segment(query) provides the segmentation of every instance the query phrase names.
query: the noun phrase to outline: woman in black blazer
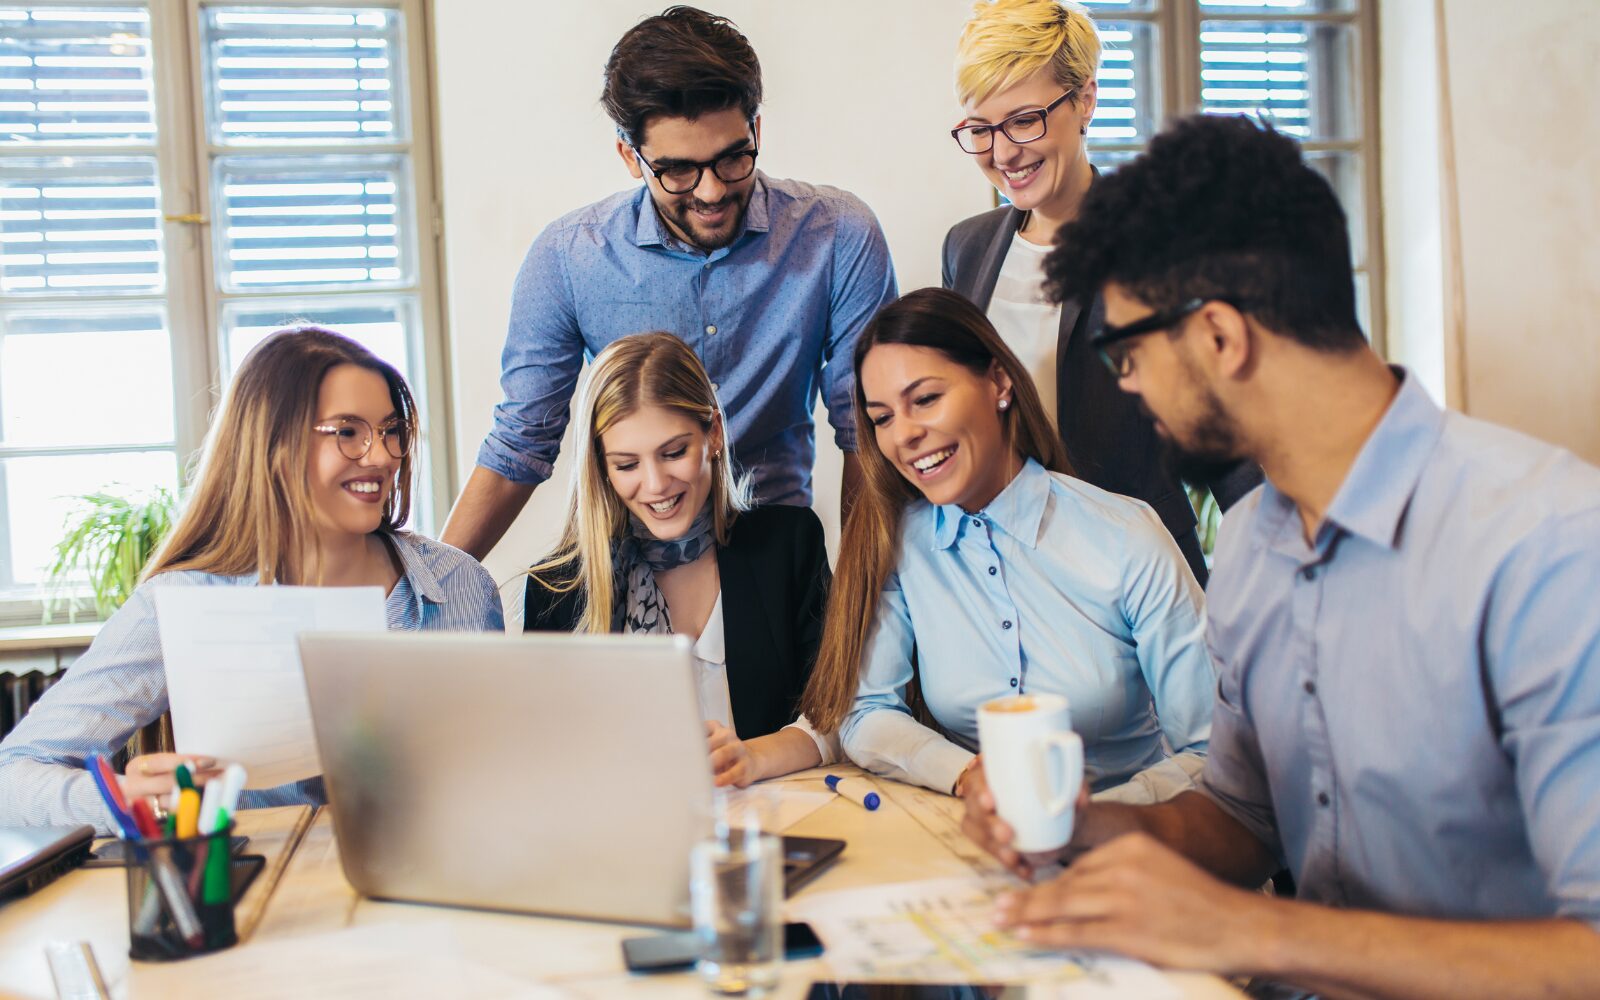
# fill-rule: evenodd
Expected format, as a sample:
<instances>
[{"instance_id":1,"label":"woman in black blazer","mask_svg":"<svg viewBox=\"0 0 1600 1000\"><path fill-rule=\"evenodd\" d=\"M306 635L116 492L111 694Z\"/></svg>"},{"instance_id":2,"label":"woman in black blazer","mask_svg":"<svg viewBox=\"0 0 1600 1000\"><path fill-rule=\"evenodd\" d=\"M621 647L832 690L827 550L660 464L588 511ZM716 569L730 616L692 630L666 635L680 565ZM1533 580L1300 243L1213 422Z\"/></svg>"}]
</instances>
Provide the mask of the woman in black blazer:
<instances>
[{"instance_id":1,"label":"woman in black blazer","mask_svg":"<svg viewBox=\"0 0 1600 1000\"><path fill-rule=\"evenodd\" d=\"M1195 528L1197 518L1179 478L1162 459L1163 447L1152 424L1099 361L1090 343L1092 330L1104 322L1099 301L1050 303L1043 290L1043 261L1060 226L1073 219L1096 174L1087 157L1086 134L1096 108L1100 45L1092 22L1082 9L1052 0L1000 0L979 9L967 23L957 52L957 89L965 117L952 134L1009 204L960 222L947 233L942 256L943 285L974 301L1029 370L1055 423L1076 474L1093 485L1148 502L1172 534L1202 586L1208 573ZM1192 479L1211 489L1224 510L1260 482L1260 471L1248 463L1190 473Z\"/></svg>"},{"instance_id":2,"label":"woman in black blazer","mask_svg":"<svg viewBox=\"0 0 1600 1000\"><path fill-rule=\"evenodd\" d=\"M747 482L735 477L725 453L722 416L709 379L692 349L668 333L624 337L596 356L576 412L578 440L589 442L580 455L566 527L555 553L530 569L525 598L525 630L687 635L694 638L696 683L718 785L741 785L837 759L836 739L817 734L796 709L816 658L830 577L821 522L808 507L749 508Z\"/></svg>"}]
</instances>

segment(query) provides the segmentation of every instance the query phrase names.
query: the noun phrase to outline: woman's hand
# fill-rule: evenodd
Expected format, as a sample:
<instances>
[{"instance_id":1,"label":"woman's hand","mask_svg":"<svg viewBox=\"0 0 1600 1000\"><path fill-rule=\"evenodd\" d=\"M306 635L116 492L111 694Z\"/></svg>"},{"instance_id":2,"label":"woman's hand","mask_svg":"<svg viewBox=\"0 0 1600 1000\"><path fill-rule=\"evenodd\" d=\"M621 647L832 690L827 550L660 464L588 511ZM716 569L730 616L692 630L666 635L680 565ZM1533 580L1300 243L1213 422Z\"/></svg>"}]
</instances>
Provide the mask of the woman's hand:
<instances>
[{"instance_id":1,"label":"woman's hand","mask_svg":"<svg viewBox=\"0 0 1600 1000\"><path fill-rule=\"evenodd\" d=\"M138 798L167 795L176 784L175 772L179 764L189 765L195 785L203 785L206 781L221 775L224 765L215 758L174 753L155 753L134 757L128 763L125 773L120 780L124 796L131 802Z\"/></svg>"},{"instance_id":2,"label":"woman's hand","mask_svg":"<svg viewBox=\"0 0 1600 1000\"><path fill-rule=\"evenodd\" d=\"M706 721L708 750L714 775L714 784L719 787L732 786L744 788L762 777L759 753L748 743L739 739L734 731L714 721Z\"/></svg>"}]
</instances>

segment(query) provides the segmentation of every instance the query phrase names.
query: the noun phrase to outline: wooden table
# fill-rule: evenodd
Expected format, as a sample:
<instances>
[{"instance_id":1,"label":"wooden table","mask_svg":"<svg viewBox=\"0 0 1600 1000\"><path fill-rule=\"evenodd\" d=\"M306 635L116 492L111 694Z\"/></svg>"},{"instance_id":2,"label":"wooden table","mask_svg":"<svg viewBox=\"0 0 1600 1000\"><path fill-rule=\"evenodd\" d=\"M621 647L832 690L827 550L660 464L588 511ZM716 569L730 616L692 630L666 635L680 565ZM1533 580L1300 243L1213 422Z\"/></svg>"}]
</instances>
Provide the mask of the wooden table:
<instances>
[{"instance_id":1,"label":"wooden table","mask_svg":"<svg viewBox=\"0 0 1600 1000\"><path fill-rule=\"evenodd\" d=\"M129 963L123 873L114 869L74 872L32 897L0 907L0 997L54 997L43 948L51 940L89 940L114 997L348 996L496 996L606 998L625 996L704 998L707 994L692 973L632 977L621 965L620 940L651 930L601 923L375 901L358 896L344 880L328 811L290 808L245 812L238 823L252 839L248 851L268 855L268 867L241 903L240 926L246 942L223 953L171 964ZM879 781L889 795L881 808L871 813L840 797L784 831L795 835L843 838L849 845L841 860L800 894L971 874L970 845L932 831L924 804L932 793ZM828 976L822 959L787 964L777 998L802 998L811 979ZM1238 992L1212 976L1170 975L1179 995L1196 999L1238 997ZM823 789L819 771L782 781L781 788Z\"/></svg>"}]
</instances>

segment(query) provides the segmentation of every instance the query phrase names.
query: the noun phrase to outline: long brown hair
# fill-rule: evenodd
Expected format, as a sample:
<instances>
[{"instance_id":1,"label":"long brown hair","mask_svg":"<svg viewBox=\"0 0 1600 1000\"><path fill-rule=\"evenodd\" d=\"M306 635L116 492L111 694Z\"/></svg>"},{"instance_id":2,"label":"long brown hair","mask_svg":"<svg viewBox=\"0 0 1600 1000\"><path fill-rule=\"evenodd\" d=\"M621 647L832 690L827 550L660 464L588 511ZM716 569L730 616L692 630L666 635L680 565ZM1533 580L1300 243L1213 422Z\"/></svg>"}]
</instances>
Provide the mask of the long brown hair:
<instances>
[{"instance_id":1,"label":"long brown hair","mask_svg":"<svg viewBox=\"0 0 1600 1000\"><path fill-rule=\"evenodd\" d=\"M692 348L671 333L657 332L630 336L612 343L595 357L576 410L576 440L584 443L573 472L567 518L555 552L529 570L530 582L558 594L579 590L584 601L576 631L605 634L611 630L614 601L612 548L628 531L629 513L606 475L602 435L618 422L650 405L684 412L708 431L721 422L724 444L712 458L710 502L714 537L719 546L727 546L736 516L750 506L749 478L734 475L726 425L710 379Z\"/></svg>"},{"instance_id":2,"label":"long brown hair","mask_svg":"<svg viewBox=\"0 0 1600 1000\"><path fill-rule=\"evenodd\" d=\"M349 363L383 376L408 445L418 440L418 418L412 394L398 371L355 341L323 328L304 326L276 331L251 351L239 367L216 414L191 480L191 492L176 526L152 558L144 578L163 572L190 570L233 576L256 574L261 583L308 583L312 567L300 565L314 536L308 469L321 384L329 370ZM395 530L407 521L411 502L413 449L408 448L384 507L382 530Z\"/></svg>"},{"instance_id":3,"label":"long brown hair","mask_svg":"<svg viewBox=\"0 0 1600 1000\"><path fill-rule=\"evenodd\" d=\"M1013 405L997 414L1006 440L1019 458L1033 458L1049 470L1071 474L1066 452L1049 420L1026 368L1004 343L983 313L962 295L944 289L926 288L909 293L879 311L859 336L854 352L854 409L863 485L844 526L818 659L802 701L802 710L810 723L824 733L839 728L855 699L862 655L875 624L879 598L894 566L903 512L921 494L880 451L868 416L860 376L865 357L877 345L898 344L932 349L983 378L997 369L1011 378Z\"/></svg>"}]
</instances>

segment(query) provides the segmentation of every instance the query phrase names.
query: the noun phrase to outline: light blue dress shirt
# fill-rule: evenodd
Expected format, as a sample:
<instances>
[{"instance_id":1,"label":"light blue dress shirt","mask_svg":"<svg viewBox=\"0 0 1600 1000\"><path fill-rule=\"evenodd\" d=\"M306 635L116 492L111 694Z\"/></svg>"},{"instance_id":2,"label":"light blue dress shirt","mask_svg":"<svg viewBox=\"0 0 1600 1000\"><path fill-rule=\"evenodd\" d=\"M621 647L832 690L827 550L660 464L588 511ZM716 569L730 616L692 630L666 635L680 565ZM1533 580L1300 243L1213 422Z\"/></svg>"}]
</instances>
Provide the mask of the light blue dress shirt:
<instances>
[{"instance_id":1,"label":"light blue dress shirt","mask_svg":"<svg viewBox=\"0 0 1600 1000\"><path fill-rule=\"evenodd\" d=\"M83 762L93 752L109 757L123 748L135 731L160 717L168 708L154 589L181 586L254 586L259 582L255 575L235 577L190 571L158 574L139 586L123 606L106 622L91 645L0 744L0 825L93 825L103 834L113 834L109 817ZM504 627L500 599L493 577L471 557L448 545L409 533L390 534L405 570L384 603L389 630L501 631ZM320 777L295 784L246 793L241 802L248 807L322 801Z\"/></svg>"},{"instance_id":2,"label":"light blue dress shirt","mask_svg":"<svg viewBox=\"0 0 1600 1000\"><path fill-rule=\"evenodd\" d=\"M1204 597L1175 543L1148 505L1047 470L1031 459L991 504L976 514L917 500L904 512L896 568L882 595L874 631L865 649L857 698L841 729L841 746L855 763L873 772L948 792L977 745L977 707L993 698L1027 692L1057 692L1070 700L1073 727L1084 738L1087 773L1098 791L1162 764L1171 753L1204 754L1216 678L1204 645ZM925 701L939 724L957 744L911 719L904 698L914 659Z\"/></svg>"},{"instance_id":3,"label":"light blue dress shirt","mask_svg":"<svg viewBox=\"0 0 1600 1000\"><path fill-rule=\"evenodd\" d=\"M1600 471L1560 449L1437 407L1413 378L1403 374L1400 392L1362 449L1309 546L1295 505L1268 483L1231 509L1224 522L1211 584L1209 641L1220 673L1213 736L1201 787L1288 864L1303 900L1419 916L1472 919L1572 916L1600 927L1600 486Z\"/></svg>"},{"instance_id":4,"label":"light blue dress shirt","mask_svg":"<svg viewBox=\"0 0 1600 1000\"><path fill-rule=\"evenodd\" d=\"M856 336L880 307L896 299L897 290L888 248L876 218L860 199L839 189L769 178L758 171L740 237L708 255L671 237L643 184L558 219L535 239L517 277L502 364L503 399L476 463L516 483L537 484L549 478L569 416L569 405L582 363L619 338L662 330L683 339L702 360L726 414L736 461L751 473L760 502L809 506L815 446L812 416L820 383L839 448L854 451L851 355Z\"/></svg>"}]
</instances>

